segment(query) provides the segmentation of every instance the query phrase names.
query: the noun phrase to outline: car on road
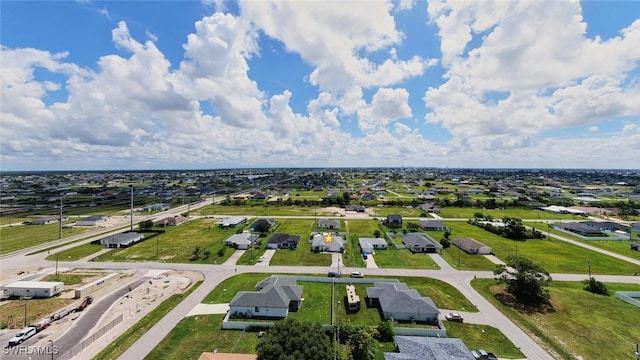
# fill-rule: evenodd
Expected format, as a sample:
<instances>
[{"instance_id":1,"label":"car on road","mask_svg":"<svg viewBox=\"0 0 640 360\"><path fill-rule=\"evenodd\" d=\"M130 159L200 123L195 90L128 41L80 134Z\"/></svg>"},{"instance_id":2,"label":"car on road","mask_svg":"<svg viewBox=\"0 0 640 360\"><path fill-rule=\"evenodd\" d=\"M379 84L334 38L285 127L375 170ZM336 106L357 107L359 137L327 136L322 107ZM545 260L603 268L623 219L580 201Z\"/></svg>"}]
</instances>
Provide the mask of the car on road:
<instances>
[{"instance_id":1,"label":"car on road","mask_svg":"<svg viewBox=\"0 0 640 360\"><path fill-rule=\"evenodd\" d=\"M339 277L339 274L337 272L331 271L329 271L327 276L330 277Z\"/></svg>"},{"instance_id":2,"label":"car on road","mask_svg":"<svg viewBox=\"0 0 640 360\"><path fill-rule=\"evenodd\" d=\"M262 255L260 258L259 256L258 262L263 262L265 259L264 255L263 257Z\"/></svg>"},{"instance_id":3,"label":"car on road","mask_svg":"<svg viewBox=\"0 0 640 360\"><path fill-rule=\"evenodd\" d=\"M463 322L463 317L458 313L454 312L450 312L445 315L446 320L450 321L459 322Z\"/></svg>"},{"instance_id":4,"label":"car on road","mask_svg":"<svg viewBox=\"0 0 640 360\"><path fill-rule=\"evenodd\" d=\"M476 360L497 360L497 357L492 353L490 353L482 349L481 349L470 351Z\"/></svg>"},{"instance_id":5,"label":"car on road","mask_svg":"<svg viewBox=\"0 0 640 360\"><path fill-rule=\"evenodd\" d=\"M36 334L37 331L35 327L26 327L19 332L13 337L9 340L9 342L8 346L11 347L16 346L20 344L31 337Z\"/></svg>"},{"instance_id":6,"label":"car on road","mask_svg":"<svg viewBox=\"0 0 640 360\"><path fill-rule=\"evenodd\" d=\"M356 271L355 272L351 272L350 275L351 278L363 278L364 276L362 272Z\"/></svg>"}]
</instances>

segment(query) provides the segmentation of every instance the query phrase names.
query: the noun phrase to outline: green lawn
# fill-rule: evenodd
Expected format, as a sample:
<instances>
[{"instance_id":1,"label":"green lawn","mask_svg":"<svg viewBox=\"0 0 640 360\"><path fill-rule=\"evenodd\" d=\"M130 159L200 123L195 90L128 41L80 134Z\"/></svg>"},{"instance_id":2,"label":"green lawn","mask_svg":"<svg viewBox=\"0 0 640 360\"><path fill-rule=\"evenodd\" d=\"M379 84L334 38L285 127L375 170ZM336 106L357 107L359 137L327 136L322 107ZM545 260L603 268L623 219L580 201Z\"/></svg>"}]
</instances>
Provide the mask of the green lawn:
<instances>
[{"instance_id":1,"label":"green lawn","mask_svg":"<svg viewBox=\"0 0 640 360\"><path fill-rule=\"evenodd\" d=\"M0 254L2 254L24 249L59 239L59 223L51 223L43 225L20 225L0 228ZM87 232L94 229L90 227L75 227L72 229L62 229L62 236L63 238ZM62 224L73 222L73 220L68 220Z\"/></svg>"},{"instance_id":2,"label":"green lawn","mask_svg":"<svg viewBox=\"0 0 640 360\"><path fill-rule=\"evenodd\" d=\"M29 217L24 217L4 216L0 216L0 225L4 225L16 223L20 224L21 223L30 219Z\"/></svg>"},{"instance_id":3,"label":"green lawn","mask_svg":"<svg viewBox=\"0 0 640 360\"><path fill-rule=\"evenodd\" d=\"M270 265L291 265L314 266L331 266L331 255L326 253L313 253L311 250L311 244L308 242L311 232L315 225L315 219L283 219L282 223L278 229L278 232L300 235L300 241L297 249L293 250L287 249L283 249L277 250L271 260Z\"/></svg>"},{"instance_id":4,"label":"green lawn","mask_svg":"<svg viewBox=\"0 0 640 360\"><path fill-rule=\"evenodd\" d=\"M523 219L547 219L551 220L570 219L585 219L581 216L568 214L556 214L539 210L533 210L516 208L500 209L463 208L459 207L441 207L439 216L446 218L473 218L475 213L481 213L485 216L491 215L495 219L501 219L505 217L511 217Z\"/></svg>"},{"instance_id":5,"label":"green lawn","mask_svg":"<svg viewBox=\"0 0 640 360\"><path fill-rule=\"evenodd\" d=\"M212 215L236 215L261 217L276 216L313 216L318 214L316 208L312 207L278 205L270 202L267 206L260 204L234 205L222 205L218 204L214 205L208 205L193 211L193 215L199 215L203 216Z\"/></svg>"},{"instance_id":6,"label":"green lawn","mask_svg":"<svg viewBox=\"0 0 640 360\"><path fill-rule=\"evenodd\" d=\"M227 260L235 250L225 245L223 241L238 230L234 228L226 229L219 229L212 219L202 218L189 221L176 227L167 227L164 233L124 249L115 249L108 253L96 257L92 261L154 261L176 263L197 263L220 264ZM191 261L192 253L196 246L208 250L210 254L209 258ZM221 249L225 249L222 257L216 253Z\"/></svg>"},{"instance_id":7,"label":"green lawn","mask_svg":"<svg viewBox=\"0 0 640 360\"><path fill-rule=\"evenodd\" d=\"M551 273L587 273L587 262L591 262L591 269L594 274L629 275L640 271L640 267L630 263L558 240L528 240L523 242L506 239L465 222L455 221L444 222L451 229L452 237L471 237L491 247L495 255L504 261L508 255L520 255L528 257Z\"/></svg>"},{"instance_id":8,"label":"green lawn","mask_svg":"<svg viewBox=\"0 0 640 360\"><path fill-rule=\"evenodd\" d=\"M440 269L440 268L429 255L418 253L415 254L407 249L396 250L393 246L389 245L387 249L383 250L376 250L374 256L376 264L381 268L393 268L416 269Z\"/></svg>"},{"instance_id":9,"label":"green lawn","mask_svg":"<svg viewBox=\"0 0 640 360\"><path fill-rule=\"evenodd\" d=\"M521 359L525 357L516 346L497 328L487 325L447 322L445 325L447 329L447 337L456 338L460 338L470 350L481 349L494 353L498 358L517 359Z\"/></svg>"},{"instance_id":10,"label":"green lawn","mask_svg":"<svg viewBox=\"0 0 640 360\"><path fill-rule=\"evenodd\" d=\"M46 257L46 260L53 261L76 261L80 259L84 258L101 250L104 249L104 246L98 244L94 244L88 243L89 244L84 244L65 250L51 254Z\"/></svg>"},{"instance_id":11,"label":"green lawn","mask_svg":"<svg viewBox=\"0 0 640 360\"><path fill-rule=\"evenodd\" d=\"M496 265L485 257L485 256L477 254L468 254L452 244L451 246L441 251L441 257L454 268L460 270L472 270L493 271Z\"/></svg>"},{"instance_id":12,"label":"green lawn","mask_svg":"<svg viewBox=\"0 0 640 360\"><path fill-rule=\"evenodd\" d=\"M549 288L554 311L546 314L536 313L528 314L517 311L498 302L492 294L499 289L494 280L486 279L475 279L471 285L507 316L546 347L550 347L556 354L556 358L568 359L581 358L586 360L601 359L604 353L608 359L630 359L632 355L632 344L637 343L640 336L640 309L617 299L614 295L610 296L595 295L582 290L583 284L576 282L552 282ZM640 291L640 284L606 284L610 292L621 291Z\"/></svg>"},{"instance_id":13,"label":"green lawn","mask_svg":"<svg viewBox=\"0 0 640 360\"><path fill-rule=\"evenodd\" d=\"M640 251L631 250L630 243L639 240L635 239L631 241L625 240L585 240L550 228L546 223L532 222L526 222L525 225L528 226L533 227L541 231L546 235L549 233L561 236L606 250L635 259L640 260Z\"/></svg>"}]
</instances>

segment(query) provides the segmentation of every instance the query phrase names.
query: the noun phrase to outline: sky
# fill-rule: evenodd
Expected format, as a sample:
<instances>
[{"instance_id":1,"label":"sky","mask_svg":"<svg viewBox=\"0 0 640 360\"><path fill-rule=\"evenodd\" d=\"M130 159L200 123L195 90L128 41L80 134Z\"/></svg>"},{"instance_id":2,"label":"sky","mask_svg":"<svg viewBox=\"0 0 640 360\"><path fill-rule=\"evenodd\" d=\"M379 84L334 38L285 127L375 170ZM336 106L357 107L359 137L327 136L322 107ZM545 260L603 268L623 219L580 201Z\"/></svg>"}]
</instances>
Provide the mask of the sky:
<instances>
[{"instance_id":1,"label":"sky","mask_svg":"<svg viewBox=\"0 0 640 360\"><path fill-rule=\"evenodd\" d=\"M29 1L1 0L0 5L0 171L61 170L136 170L302 167L585 168L594 169L640 169L640 1L557 1L457 0L235 1Z\"/></svg>"}]
</instances>

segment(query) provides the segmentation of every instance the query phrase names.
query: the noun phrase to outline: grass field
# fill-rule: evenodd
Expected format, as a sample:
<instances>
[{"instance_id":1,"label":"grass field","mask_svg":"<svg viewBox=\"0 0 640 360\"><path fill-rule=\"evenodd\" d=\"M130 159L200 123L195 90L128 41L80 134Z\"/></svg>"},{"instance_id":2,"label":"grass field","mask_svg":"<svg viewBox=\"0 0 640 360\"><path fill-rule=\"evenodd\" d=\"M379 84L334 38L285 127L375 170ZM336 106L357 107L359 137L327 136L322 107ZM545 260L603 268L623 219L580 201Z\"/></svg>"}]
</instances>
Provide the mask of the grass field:
<instances>
[{"instance_id":1,"label":"grass field","mask_svg":"<svg viewBox=\"0 0 640 360\"><path fill-rule=\"evenodd\" d=\"M51 223L43 225L20 225L9 227L0 227L0 254L7 253L47 243L59 239L59 223ZM67 237L83 233L94 229L87 227L75 227L72 229L62 229L62 238ZM68 223L73 222L73 219L62 223Z\"/></svg>"},{"instance_id":2,"label":"grass field","mask_svg":"<svg viewBox=\"0 0 640 360\"><path fill-rule=\"evenodd\" d=\"M176 263L197 263L220 264L227 260L235 250L224 245L224 240L238 230L234 228L226 229L219 229L213 219L206 219L202 218L189 221L176 227L166 227L166 232L127 248L119 249L114 249L110 252L96 257L92 261L154 261ZM192 253L196 245L210 252L208 259L199 259L191 262ZM217 255L218 250L225 248L223 257Z\"/></svg>"},{"instance_id":3,"label":"grass field","mask_svg":"<svg viewBox=\"0 0 640 360\"><path fill-rule=\"evenodd\" d=\"M308 242L311 232L315 225L315 219L283 219L277 231L281 233L286 233L300 235L300 241L297 249L293 250L285 249L277 250L272 258L270 265L293 265L291 264L306 266L331 266L331 255L326 253L313 253L311 250L311 244Z\"/></svg>"},{"instance_id":4,"label":"grass field","mask_svg":"<svg viewBox=\"0 0 640 360\"><path fill-rule=\"evenodd\" d=\"M452 244L450 247L442 250L441 253L442 258L454 268L460 270L472 270L493 271L496 265L487 259L485 256L477 254L468 254Z\"/></svg>"},{"instance_id":5,"label":"grass field","mask_svg":"<svg viewBox=\"0 0 640 360\"><path fill-rule=\"evenodd\" d=\"M86 243L69 249L54 253L46 257L46 260L53 261L76 261L80 259L84 258L97 252L105 248L104 246L97 244Z\"/></svg>"},{"instance_id":6,"label":"grass field","mask_svg":"<svg viewBox=\"0 0 640 360\"><path fill-rule=\"evenodd\" d=\"M198 281L183 294L175 294L170 296L135 324L129 328L121 335L117 339L113 341L98 354L92 360L109 360L116 359L141 337L159 321L181 302L185 298L198 288L202 283L202 281ZM185 348L178 351L189 351ZM190 357L195 359L197 357Z\"/></svg>"},{"instance_id":7,"label":"grass field","mask_svg":"<svg viewBox=\"0 0 640 360\"><path fill-rule=\"evenodd\" d=\"M203 216L212 215L235 215L268 217L269 216L304 216L327 215L332 215L330 214L322 214L318 213L317 209L313 207L295 206L288 206L269 203L267 206L260 204L238 205L208 205L193 211L193 215L199 215Z\"/></svg>"},{"instance_id":8,"label":"grass field","mask_svg":"<svg viewBox=\"0 0 640 360\"><path fill-rule=\"evenodd\" d=\"M637 343L640 336L640 320L639 309L612 296L595 295L582 290L583 284L574 282L552 282L549 288L554 311L546 314L536 313L528 314L517 311L498 302L493 295L499 288L492 279L475 279L471 285L501 311L527 332L537 338L557 353L557 358L594 360L603 358L604 353L608 359L632 359L632 344ZM606 284L610 292L621 291L640 291L640 285L632 284Z\"/></svg>"},{"instance_id":9,"label":"grass field","mask_svg":"<svg viewBox=\"0 0 640 360\"><path fill-rule=\"evenodd\" d=\"M495 219L501 219L505 217L512 217L523 219L562 220L560 219L569 220L569 219L582 220L585 218L581 216L566 214L557 214L536 210L514 208L502 209L490 209L450 207L441 207L439 216L446 218L473 218L475 213L481 213L485 216L491 215Z\"/></svg>"},{"instance_id":10,"label":"grass field","mask_svg":"<svg viewBox=\"0 0 640 360\"><path fill-rule=\"evenodd\" d=\"M586 240L558 231L554 229L550 229L546 223L532 222L526 222L525 225L528 226L533 227L541 231L546 235L548 232L557 235L574 240L622 255L639 260L640 260L640 251L631 250L629 243L639 241L635 239L631 241L626 240Z\"/></svg>"},{"instance_id":11,"label":"grass field","mask_svg":"<svg viewBox=\"0 0 640 360\"><path fill-rule=\"evenodd\" d=\"M453 338L460 338L470 350L481 349L494 353L498 358L515 359L521 359L525 357L514 344L497 328L487 325L447 322L446 324L447 332L447 336Z\"/></svg>"},{"instance_id":12,"label":"grass field","mask_svg":"<svg viewBox=\"0 0 640 360\"><path fill-rule=\"evenodd\" d=\"M387 215L394 214L398 214L404 217L419 217L422 212L419 208L403 207L397 207L385 206L379 207L375 206L371 208L373 216L380 218L386 218Z\"/></svg>"},{"instance_id":13,"label":"grass field","mask_svg":"<svg viewBox=\"0 0 640 360\"><path fill-rule=\"evenodd\" d=\"M387 249L383 250L376 250L373 256L378 267L383 268L394 268L417 269L441 269L430 256L426 254L417 253L415 254L407 249L396 250L393 246L389 245Z\"/></svg>"},{"instance_id":14,"label":"grass field","mask_svg":"<svg viewBox=\"0 0 640 360\"><path fill-rule=\"evenodd\" d=\"M506 239L464 222L456 221L444 222L451 229L452 237L471 237L491 247L495 255L504 261L508 255L519 255L528 257L551 273L587 273L587 262L591 262L591 271L595 274L630 275L636 272L640 272L639 266L558 240L530 240L522 242Z\"/></svg>"},{"instance_id":15,"label":"grass field","mask_svg":"<svg viewBox=\"0 0 640 360\"><path fill-rule=\"evenodd\" d=\"M24 326L25 314L26 309L26 324L34 323L45 317L53 314L68 305L72 304L75 300L61 297L55 297L51 298L22 300L11 300L0 306L0 329L12 328L13 329L19 329Z\"/></svg>"}]
</instances>

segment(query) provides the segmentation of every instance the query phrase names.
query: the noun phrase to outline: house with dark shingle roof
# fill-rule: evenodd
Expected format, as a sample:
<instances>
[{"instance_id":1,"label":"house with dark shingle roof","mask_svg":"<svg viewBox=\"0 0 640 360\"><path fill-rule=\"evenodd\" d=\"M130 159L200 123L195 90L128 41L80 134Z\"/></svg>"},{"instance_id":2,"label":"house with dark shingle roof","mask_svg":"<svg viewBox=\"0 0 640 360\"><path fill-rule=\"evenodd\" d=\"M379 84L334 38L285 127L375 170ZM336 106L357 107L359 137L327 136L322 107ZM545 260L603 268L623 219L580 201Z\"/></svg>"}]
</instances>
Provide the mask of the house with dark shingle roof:
<instances>
[{"instance_id":1,"label":"house with dark shingle roof","mask_svg":"<svg viewBox=\"0 0 640 360\"><path fill-rule=\"evenodd\" d=\"M439 310L430 298L421 296L417 291L408 287L405 283L397 282L375 282L373 287L367 287L367 301L370 306L379 308L385 320L393 319L403 321L438 322Z\"/></svg>"},{"instance_id":2,"label":"house with dark shingle roof","mask_svg":"<svg viewBox=\"0 0 640 360\"><path fill-rule=\"evenodd\" d=\"M121 233L112 235L102 238L98 240L100 244L108 248L125 248L131 246L140 241L144 240L144 235L140 233L132 232Z\"/></svg>"},{"instance_id":3,"label":"house with dark shingle roof","mask_svg":"<svg viewBox=\"0 0 640 360\"><path fill-rule=\"evenodd\" d=\"M428 231L447 231L448 227L439 221L435 220L421 220L418 224L423 230Z\"/></svg>"},{"instance_id":4,"label":"house with dark shingle roof","mask_svg":"<svg viewBox=\"0 0 640 360\"><path fill-rule=\"evenodd\" d=\"M238 292L229 304L230 309L229 312L238 316L255 317L285 318L290 311L297 311L301 304L303 287L296 284L296 277L289 277L273 276L263 280L256 285L257 292L243 291Z\"/></svg>"},{"instance_id":5,"label":"house with dark shingle roof","mask_svg":"<svg viewBox=\"0 0 640 360\"><path fill-rule=\"evenodd\" d=\"M340 229L340 221L338 220L334 220L323 218L318 220L318 224L317 226L318 228L331 229Z\"/></svg>"},{"instance_id":6,"label":"house with dark shingle roof","mask_svg":"<svg viewBox=\"0 0 640 360\"><path fill-rule=\"evenodd\" d=\"M267 246L268 249L280 249L284 248L291 249L296 249L300 240L300 236L282 233L277 233L272 236L269 240Z\"/></svg>"},{"instance_id":7,"label":"house with dark shingle roof","mask_svg":"<svg viewBox=\"0 0 640 360\"><path fill-rule=\"evenodd\" d=\"M455 338L424 337L420 336L396 336L395 339L398 352L390 353L384 353L384 360L475 360L474 356L461 339Z\"/></svg>"},{"instance_id":8,"label":"house with dark shingle roof","mask_svg":"<svg viewBox=\"0 0 640 360\"><path fill-rule=\"evenodd\" d=\"M435 253L443 248L441 244L432 239L425 234L419 233L411 233L402 235L402 240L407 246L410 251L414 253Z\"/></svg>"},{"instance_id":9,"label":"house with dark shingle roof","mask_svg":"<svg viewBox=\"0 0 640 360\"><path fill-rule=\"evenodd\" d=\"M180 225L181 224L187 221L187 218L183 216L179 215L174 215L176 216L170 216L157 221L155 225L159 227L174 226Z\"/></svg>"},{"instance_id":10,"label":"house with dark shingle roof","mask_svg":"<svg viewBox=\"0 0 640 360\"><path fill-rule=\"evenodd\" d=\"M402 226L402 216L397 214L389 214L391 215L387 215L386 219L382 221L384 225L391 228L401 228Z\"/></svg>"}]
</instances>

